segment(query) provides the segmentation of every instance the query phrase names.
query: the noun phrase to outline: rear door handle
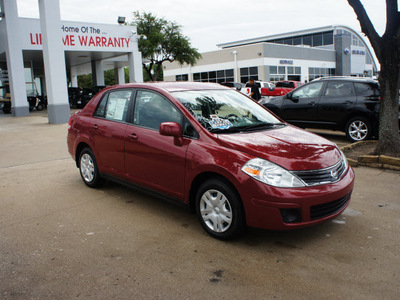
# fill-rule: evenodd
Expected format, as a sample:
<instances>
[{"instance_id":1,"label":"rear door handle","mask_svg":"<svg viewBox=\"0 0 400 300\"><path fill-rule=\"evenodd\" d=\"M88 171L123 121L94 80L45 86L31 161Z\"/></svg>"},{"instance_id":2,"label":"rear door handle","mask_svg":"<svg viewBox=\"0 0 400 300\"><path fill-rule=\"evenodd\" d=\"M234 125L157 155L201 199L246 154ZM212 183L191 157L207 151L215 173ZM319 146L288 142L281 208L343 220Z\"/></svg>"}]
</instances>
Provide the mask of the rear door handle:
<instances>
[{"instance_id":1,"label":"rear door handle","mask_svg":"<svg viewBox=\"0 0 400 300\"><path fill-rule=\"evenodd\" d=\"M129 135L129 139L133 140L137 140L138 138L138 136L134 133L133 133Z\"/></svg>"},{"instance_id":2,"label":"rear door handle","mask_svg":"<svg viewBox=\"0 0 400 300\"><path fill-rule=\"evenodd\" d=\"M94 124L93 127L93 129L98 130L99 126L96 124Z\"/></svg>"},{"instance_id":3,"label":"rear door handle","mask_svg":"<svg viewBox=\"0 0 400 300\"><path fill-rule=\"evenodd\" d=\"M316 105L315 104L315 102L314 101L307 103L312 106Z\"/></svg>"},{"instance_id":4,"label":"rear door handle","mask_svg":"<svg viewBox=\"0 0 400 300\"><path fill-rule=\"evenodd\" d=\"M349 105L353 103L353 101L345 101L344 104Z\"/></svg>"}]
</instances>

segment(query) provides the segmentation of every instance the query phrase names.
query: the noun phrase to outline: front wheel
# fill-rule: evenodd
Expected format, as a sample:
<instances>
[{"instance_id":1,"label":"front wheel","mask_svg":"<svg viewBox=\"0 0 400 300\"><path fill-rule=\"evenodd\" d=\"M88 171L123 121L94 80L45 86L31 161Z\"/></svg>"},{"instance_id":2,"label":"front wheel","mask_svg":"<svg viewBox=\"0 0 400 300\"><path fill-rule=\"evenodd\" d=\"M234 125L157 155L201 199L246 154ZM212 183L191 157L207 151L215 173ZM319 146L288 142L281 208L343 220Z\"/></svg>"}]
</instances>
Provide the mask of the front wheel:
<instances>
[{"instance_id":1,"label":"front wheel","mask_svg":"<svg viewBox=\"0 0 400 300\"><path fill-rule=\"evenodd\" d=\"M368 139L371 135L371 127L370 122L366 119L362 117L355 117L348 121L346 125L346 137L352 142L362 141Z\"/></svg>"},{"instance_id":2,"label":"front wheel","mask_svg":"<svg viewBox=\"0 0 400 300\"><path fill-rule=\"evenodd\" d=\"M44 105L41 103L39 103L36 107L37 111L42 111L44 109Z\"/></svg>"},{"instance_id":3,"label":"front wheel","mask_svg":"<svg viewBox=\"0 0 400 300\"><path fill-rule=\"evenodd\" d=\"M243 208L240 198L235 190L229 184L224 181L216 179L212 179L202 184L197 193L196 198L196 210L200 223L206 232L215 238L222 240L226 240L235 237L243 231L245 227L245 221Z\"/></svg>"},{"instance_id":4,"label":"front wheel","mask_svg":"<svg viewBox=\"0 0 400 300\"><path fill-rule=\"evenodd\" d=\"M94 188L100 186L103 182L102 178L100 176L98 169L96 160L94 154L90 148L84 148L80 154L79 159L79 168L81 177L84 183L88 186L92 188Z\"/></svg>"}]
</instances>

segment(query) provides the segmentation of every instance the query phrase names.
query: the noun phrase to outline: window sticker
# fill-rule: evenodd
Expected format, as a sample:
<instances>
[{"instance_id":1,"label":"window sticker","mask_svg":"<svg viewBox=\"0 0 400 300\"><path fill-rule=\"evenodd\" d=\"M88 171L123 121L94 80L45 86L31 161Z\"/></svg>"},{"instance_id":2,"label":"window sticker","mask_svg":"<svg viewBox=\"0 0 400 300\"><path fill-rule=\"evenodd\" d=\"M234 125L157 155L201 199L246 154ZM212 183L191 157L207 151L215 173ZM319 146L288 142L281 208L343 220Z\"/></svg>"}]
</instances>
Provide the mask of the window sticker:
<instances>
[{"instance_id":1,"label":"window sticker","mask_svg":"<svg viewBox=\"0 0 400 300\"><path fill-rule=\"evenodd\" d=\"M209 121L210 126L214 129L226 129L232 126L232 124L229 120L220 118L216 115L210 115L211 121Z\"/></svg>"}]
</instances>

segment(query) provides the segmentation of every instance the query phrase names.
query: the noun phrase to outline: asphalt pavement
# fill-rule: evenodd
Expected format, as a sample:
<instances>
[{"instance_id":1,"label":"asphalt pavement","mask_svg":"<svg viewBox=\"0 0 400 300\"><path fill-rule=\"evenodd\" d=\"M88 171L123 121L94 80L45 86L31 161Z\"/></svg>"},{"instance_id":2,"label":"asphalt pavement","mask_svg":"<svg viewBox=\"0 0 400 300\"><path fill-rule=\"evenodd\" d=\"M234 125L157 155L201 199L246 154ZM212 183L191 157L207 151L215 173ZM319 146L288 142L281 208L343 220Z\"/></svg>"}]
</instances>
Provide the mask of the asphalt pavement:
<instances>
[{"instance_id":1,"label":"asphalt pavement","mask_svg":"<svg viewBox=\"0 0 400 300\"><path fill-rule=\"evenodd\" d=\"M251 299L398 299L400 292L400 172L360 167L355 169L356 181L351 203L344 213L336 219L314 227L290 232L278 232L250 229L242 236L232 241L222 242L209 237L202 229L195 216L181 207L111 182L98 189L87 188L82 182L74 162L68 153L66 143L67 125L48 124L46 113L33 112L30 117L18 118L3 116L0 120L0 299ZM347 142L341 134L323 132L324 136L332 139L338 144Z\"/></svg>"}]
</instances>

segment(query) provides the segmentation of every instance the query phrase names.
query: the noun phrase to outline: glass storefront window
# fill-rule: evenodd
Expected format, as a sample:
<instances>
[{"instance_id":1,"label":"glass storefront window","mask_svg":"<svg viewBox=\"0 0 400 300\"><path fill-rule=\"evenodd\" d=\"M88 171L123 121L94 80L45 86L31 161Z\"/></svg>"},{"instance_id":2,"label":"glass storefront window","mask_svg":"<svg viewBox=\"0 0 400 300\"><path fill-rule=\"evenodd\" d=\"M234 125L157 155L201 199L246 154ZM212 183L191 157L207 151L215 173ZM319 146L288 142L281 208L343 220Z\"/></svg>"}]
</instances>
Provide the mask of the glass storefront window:
<instances>
[{"instance_id":1,"label":"glass storefront window","mask_svg":"<svg viewBox=\"0 0 400 300\"><path fill-rule=\"evenodd\" d=\"M217 72L217 78L220 78L225 77L225 71L224 70L220 70L218 71Z\"/></svg>"},{"instance_id":2,"label":"glass storefront window","mask_svg":"<svg viewBox=\"0 0 400 300\"><path fill-rule=\"evenodd\" d=\"M183 74L181 75L176 75L176 81L188 81L188 74Z\"/></svg>"},{"instance_id":3,"label":"glass storefront window","mask_svg":"<svg viewBox=\"0 0 400 300\"><path fill-rule=\"evenodd\" d=\"M310 35L306 35L304 36L303 37L303 44L306 45L312 46L312 36Z\"/></svg>"},{"instance_id":4,"label":"glass storefront window","mask_svg":"<svg viewBox=\"0 0 400 300\"><path fill-rule=\"evenodd\" d=\"M249 70L249 74L252 75L258 75L258 67L250 67Z\"/></svg>"},{"instance_id":5,"label":"glass storefront window","mask_svg":"<svg viewBox=\"0 0 400 300\"><path fill-rule=\"evenodd\" d=\"M270 66L269 69L269 73L272 74L277 74L278 73L277 70L277 66Z\"/></svg>"},{"instance_id":6,"label":"glass storefront window","mask_svg":"<svg viewBox=\"0 0 400 300\"><path fill-rule=\"evenodd\" d=\"M249 68L240 68L240 75L242 76L250 74L249 73Z\"/></svg>"},{"instance_id":7,"label":"glass storefront window","mask_svg":"<svg viewBox=\"0 0 400 300\"><path fill-rule=\"evenodd\" d=\"M226 77L233 77L234 75L234 70L232 69L228 69L226 70L225 71Z\"/></svg>"},{"instance_id":8,"label":"glass storefront window","mask_svg":"<svg viewBox=\"0 0 400 300\"><path fill-rule=\"evenodd\" d=\"M226 69L228 70L221 70L213 71L198 73L194 73L193 75L193 79L194 81L209 82L216 82L220 83L223 82L233 82L234 80L233 76L235 70L231 69Z\"/></svg>"},{"instance_id":9,"label":"glass storefront window","mask_svg":"<svg viewBox=\"0 0 400 300\"><path fill-rule=\"evenodd\" d=\"M300 36L298 37L294 37L293 40L293 45L301 45L302 43L302 37Z\"/></svg>"},{"instance_id":10,"label":"glass storefront window","mask_svg":"<svg viewBox=\"0 0 400 300\"><path fill-rule=\"evenodd\" d=\"M285 38L284 40L284 44L289 45L293 45L293 38L289 37L291 38Z\"/></svg>"},{"instance_id":11,"label":"glass storefront window","mask_svg":"<svg viewBox=\"0 0 400 300\"><path fill-rule=\"evenodd\" d=\"M313 45L312 45L313 47L322 46L323 44L323 36L320 32L319 34L313 34Z\"/></svg>"},{"instance_id":12,"label":"glass storefront window","mask_svg":"<svg viewBox=\"0 0 400 300\"><path fill-rule=\"evenodd\" d=\"M251 67L247 68L241 68L240 71L240 82L242 83L246 83L249 81L250 77L252 77L256 80L258 80L258 67Z\"/></svg>"},{"instance_id":13,"label":"glass storefront window","mask_svg":"<svg viewBox=\"0 0 400 300\"><path fill-rule=\"evenodd\" d=\"M327 32L323 33L323 44L326 45L330 45L334 44L333 41L333 32L331 31L332 32Z\"/></svg>"}]
</instances>

